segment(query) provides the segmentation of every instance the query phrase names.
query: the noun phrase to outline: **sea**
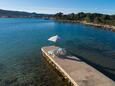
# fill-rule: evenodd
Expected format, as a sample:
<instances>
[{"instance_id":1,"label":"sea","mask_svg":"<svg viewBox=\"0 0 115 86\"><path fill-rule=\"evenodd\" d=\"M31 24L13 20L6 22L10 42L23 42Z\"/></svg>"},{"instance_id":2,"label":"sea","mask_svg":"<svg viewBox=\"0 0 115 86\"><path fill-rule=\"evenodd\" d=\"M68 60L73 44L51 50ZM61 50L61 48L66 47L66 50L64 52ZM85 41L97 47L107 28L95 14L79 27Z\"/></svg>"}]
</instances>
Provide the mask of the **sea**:
<instances>
[{"instance_id":1,"label":"sea","mask_svg":"<svg viewBox=\"0 0 115 86\"><path fill-rule=\"evenodd\" d=\"M0 86L67 86L65 82L62 79L46 61L42 55L41 48L44 46L54 45L59 46L66 49L73 55L78 57L104 74L111 79L115 81L115 32L104 30L104 28L99 28L78 23L61 22L53 20L49 20L32 18L0 18ZM57 43L55 43L48 41L48 38L57 35L62 39Z\"/></svg>"}]
</instances>

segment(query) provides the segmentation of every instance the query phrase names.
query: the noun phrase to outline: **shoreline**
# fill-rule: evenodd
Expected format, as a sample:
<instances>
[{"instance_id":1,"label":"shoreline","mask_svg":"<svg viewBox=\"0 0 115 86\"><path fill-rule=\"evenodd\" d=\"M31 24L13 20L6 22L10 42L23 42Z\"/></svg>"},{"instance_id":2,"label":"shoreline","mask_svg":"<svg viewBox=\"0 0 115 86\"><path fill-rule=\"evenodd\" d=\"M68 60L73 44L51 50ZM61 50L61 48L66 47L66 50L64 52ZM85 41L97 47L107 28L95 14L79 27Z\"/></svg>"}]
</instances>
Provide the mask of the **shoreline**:
<instances>
[{"instance_id":1,"label":"shoreline","mask_svg":"<svg viewBox=\"0 0 115 86\"><path fill-rule=\"evenodd\" d=\"M29 17L0 17L1 18L29 18L42 19L52 20L62 22L74 23L78 23L86 25L93 26L99 28L104 28L102 29L110 31L115 32L115 26L111 25L103 24L99 24L91 22L82 21L70 20L58 19L50 17L52 18L43 18L45 17L41 18Z\"/></svg>"},{"instance_id":2,"label":"shoreline","mask_svg":"<svg viewBox=\"0 0 115 86\"><path fill-rule=\"evenodd\" d=\"M86 25L93 26L99 28L103 28L104 30L108 30L114 32L115 32L115 26L111 25L99 24L98 24L91 22L81 21L69 20L56 19L53 20L63 22L76 23L80 23Z\"/></svg>"}]
</instances>

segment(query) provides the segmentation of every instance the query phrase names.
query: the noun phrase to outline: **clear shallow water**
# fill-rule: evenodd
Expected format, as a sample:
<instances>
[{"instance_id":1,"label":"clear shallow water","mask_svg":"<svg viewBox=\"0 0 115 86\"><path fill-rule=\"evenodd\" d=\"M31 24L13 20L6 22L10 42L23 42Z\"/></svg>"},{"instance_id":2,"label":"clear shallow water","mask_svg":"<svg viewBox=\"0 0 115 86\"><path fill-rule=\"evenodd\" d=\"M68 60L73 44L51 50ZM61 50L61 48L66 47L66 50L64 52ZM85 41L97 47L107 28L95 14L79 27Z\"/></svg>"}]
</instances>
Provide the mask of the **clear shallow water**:
<instances>
[{"instance_id":1,"label":"clear shallow water","mask_svg":"<svg viewBox=\"0 0 115 86\"><path fill-rule=\"evenodd\" d=\"M46 41L49 37L57 34L62 38L61 42L56 45L58 45L65 48L74 55L78 56L85 61L98 69L111 78L115 80L115 33L113 32L102 30L94 27L82 25L83 24L74 24L70 23L56 22L52 20L32 19L11 18L1 18L0 21L0 85L7 86L9 85L14 86L20 86L18 85L24 86L28 85L37 86L62 86L64 85L58 76L47 64L42 58L43 58L41 54L40 48L43 46L49 45L53 44L53 43Z\"/></svg>"}]
</instances>

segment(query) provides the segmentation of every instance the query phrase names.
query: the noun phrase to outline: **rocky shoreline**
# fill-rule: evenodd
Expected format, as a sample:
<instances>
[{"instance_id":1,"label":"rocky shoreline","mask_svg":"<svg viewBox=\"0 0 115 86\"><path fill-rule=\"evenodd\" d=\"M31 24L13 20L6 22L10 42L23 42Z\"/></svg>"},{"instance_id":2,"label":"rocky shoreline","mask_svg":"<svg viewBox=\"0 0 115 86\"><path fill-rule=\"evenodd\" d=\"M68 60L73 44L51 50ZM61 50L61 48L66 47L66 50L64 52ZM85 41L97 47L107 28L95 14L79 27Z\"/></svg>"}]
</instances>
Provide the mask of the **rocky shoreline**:
<instances>
[{"instance_id":1,"label":"rocky shoreline","mask_svg":"<svg viewBox=\"0 0 115 86\"><path fill-rule=\"evenodd\" d=\"M115 26L109 25L100 24L90 23L85 23L87 22L83 23L85 22L79 22L87 25L95 26L96 27L100 27L106 30L112 31L115 32Z\"/></svg>"},{"instance_id":2,"label":"rocky shoreline","mask_svg":"<svg viewBox=\"0 0 115 86\"><path fill-rule=\"evenodd\" d=\"M67 22L75 23L79 23L92 26L96 27L100 28L98 27L105 29L103 30L107 30L115 32L115 26L111 25L99 24L94 23L92 22L93 23L89 22L91 23L84 21L80 21L68 20L57 19L53 19L56 21Z\"/></svg>"}]
</instances>

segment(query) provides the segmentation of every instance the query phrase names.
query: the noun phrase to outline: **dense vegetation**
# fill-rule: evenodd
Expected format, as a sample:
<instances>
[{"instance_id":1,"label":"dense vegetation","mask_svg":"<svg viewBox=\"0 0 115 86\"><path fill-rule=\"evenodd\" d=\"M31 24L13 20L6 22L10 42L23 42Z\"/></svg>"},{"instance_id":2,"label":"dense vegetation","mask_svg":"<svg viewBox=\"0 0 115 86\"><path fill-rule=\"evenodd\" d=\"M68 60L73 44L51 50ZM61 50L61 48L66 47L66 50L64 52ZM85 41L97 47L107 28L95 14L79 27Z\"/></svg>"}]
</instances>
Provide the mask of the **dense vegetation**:
<instances>
[{"instance_id":1,"label":"dense vegetation","mask_svg":"<svg viewBox=\"0 0 115 86\"><path fill-rule=\"evenodd\" d=\"M60 12L60 13L55 14L54 17L54 18L62 20L67 20L80 22L78 21L82 22L80 21L88 23L102 24L111 25L115 26L115 15L100 14L98 13L87 13L81 12L77 14L72 13L67 15L64 15L64 14Z\"/></svg>"}]
</instances>

